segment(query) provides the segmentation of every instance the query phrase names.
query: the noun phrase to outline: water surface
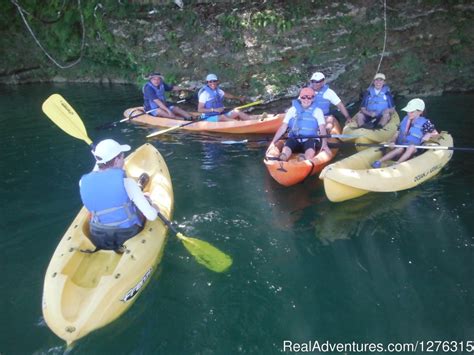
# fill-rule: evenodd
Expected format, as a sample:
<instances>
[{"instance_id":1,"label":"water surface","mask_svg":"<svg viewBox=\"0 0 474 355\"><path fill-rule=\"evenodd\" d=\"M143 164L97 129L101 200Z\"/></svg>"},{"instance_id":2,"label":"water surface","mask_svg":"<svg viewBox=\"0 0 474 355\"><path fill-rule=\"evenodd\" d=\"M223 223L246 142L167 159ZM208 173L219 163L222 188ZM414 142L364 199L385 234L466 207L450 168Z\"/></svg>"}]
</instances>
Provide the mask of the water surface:
<instances>
[{"instance_id":1,"label":"water surface","mask_svg":"<svg viewBox=\"0 0 474 355\"><path fill-rule=\"evenodd\" d=\"M118 320L80 340L70 352L94 354L114 353L127 354L268 354L281 352L284 340L303 342L313 340L336 342L406 342L420 340L474 340L474 219L473 206L474 154L458 152L440 174L417 188L396 193L370 194L358 199L337 204L327 201L321 181L314 178L291 188L281 187L270 178L262 162L266 144L222 145L220 136L174 132L151 141L165 157L172 177L175 196L175 220L186 234L206 240L233 256L234 265L227 274L215 274L197 264L171 233L160 268L131 309ZM51 94L57 92L64 96L82 118L92 139L113 138L136 147L144 143L150 128L125 123L108 130L94 130L101 123L119 120L124 109L140 104L140 92L131 86L65 85L27 85L0 88L2 157L0 163L1 185L1 293L0 354L63 353L65 344L45 326L41 311L42 285L45 271L56 245L81 206L77 182L93 165L87 144L60 131L41 111L41 104ZM472 93L427 98L428 115L439 129L451 131L457 146L473 146L474 113ZM341 157L354 153L351 148L341 151ZM408 99L396 103L402 108Z\"/></svg>"}]
</instances>

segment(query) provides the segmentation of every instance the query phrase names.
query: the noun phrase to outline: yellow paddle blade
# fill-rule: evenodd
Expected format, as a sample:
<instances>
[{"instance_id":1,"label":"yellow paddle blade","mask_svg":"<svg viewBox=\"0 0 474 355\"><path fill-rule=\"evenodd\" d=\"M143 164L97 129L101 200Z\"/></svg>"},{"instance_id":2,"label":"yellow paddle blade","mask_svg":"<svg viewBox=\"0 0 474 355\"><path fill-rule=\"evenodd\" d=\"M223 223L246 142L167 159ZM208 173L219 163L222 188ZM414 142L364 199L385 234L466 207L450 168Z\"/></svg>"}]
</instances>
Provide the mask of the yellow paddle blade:
<instances>
[{"instance_id":1,"label":"yellow paddle blade","mask_svg":"<svg viewBox=\"0 0 474 355\"><path fill-rule=\"evenodd\" d=\"M194 238L186 237L181 233L177 233L177 237L182 241L186 249L195 257L196 261L211 270L217 272L223 272L227 270L232 264L232 258L207 242Z\"/></svg>"},{"instance_id":2,"label":"yellow paddle blade","mask_svg":"<svg viewBox=\"0 0 474 355\"><path fill-rule=\"evenodd\" d=\"M74 137L85 141L88 145L92 145L92 141L88 136L84 124L79 116L75 111L61 95L57 94L53 94L45 100L42 106L43 112L61 129L68 134Z\"/></svg>"}]
</instances>

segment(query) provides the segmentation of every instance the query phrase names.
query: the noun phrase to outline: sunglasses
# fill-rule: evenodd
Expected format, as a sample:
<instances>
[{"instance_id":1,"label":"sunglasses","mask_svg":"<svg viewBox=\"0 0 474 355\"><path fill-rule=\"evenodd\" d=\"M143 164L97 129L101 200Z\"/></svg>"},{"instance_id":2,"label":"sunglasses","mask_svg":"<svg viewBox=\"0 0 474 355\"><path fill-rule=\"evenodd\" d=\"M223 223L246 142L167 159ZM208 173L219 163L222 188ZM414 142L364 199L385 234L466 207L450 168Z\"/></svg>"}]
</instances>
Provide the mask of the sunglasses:
<instances>
[{"instance_id":1,"label":"sunglasses","mask_svg":"<svg viewBox=\"0 0 474 355\"><path fill-rule=\"evenodd\" d=\"M311 80L311 83L320 83L324 81L326 79L322 79L318 81L316 80Z\"/></svg>"},{"instance_id":2,"label":"sunglasses","mask_svg":"<svg viewBox=\"0 0 474 355\"><path fill-rule=\"evenodd\" d=\"M208 81L208 83L216 83L219 81L217 80L212 80Z\"/></svg>"},{"instance_id":3,"label":"sunglasses","mask_svg":"<svg viewBox=\"0 0 474 355\"><path fill-rule=\"evenodd\" d=\"M300 99L307 100L311 100L315 97L313 96L301 96Z\"/></svg>"}]
</instances>

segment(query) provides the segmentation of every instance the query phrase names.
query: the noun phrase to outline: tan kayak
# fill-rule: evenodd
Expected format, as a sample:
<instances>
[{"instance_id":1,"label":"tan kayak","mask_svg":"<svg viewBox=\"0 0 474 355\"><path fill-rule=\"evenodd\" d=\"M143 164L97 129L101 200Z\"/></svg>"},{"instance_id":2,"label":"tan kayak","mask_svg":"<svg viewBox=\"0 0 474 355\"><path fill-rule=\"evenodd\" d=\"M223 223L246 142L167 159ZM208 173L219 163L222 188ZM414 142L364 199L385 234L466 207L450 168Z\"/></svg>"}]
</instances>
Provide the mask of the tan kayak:
<instances>
[{"instance_id":1,"label":"tan kayak","mask_svg":"<svg viewBox=\"0 0 474 355\"><path fill-rule=\"evenodd\" d=\"M390 163L378 169L371 168L371 164L383 156L381 148L369 148L328 166L324 168L320 175L320 179L324 180L324 186L327 198L333 202L340 202L361 196L369 192L391 192L409 189L422 183L440 172L451 158L453 153L450 149L427 149L421 154L409 160L399 164ZM437 145L449 147L453 147L453 139L447 131L440 134L425 144L430 145Z\"/></svg>"},{"instance_id":2,"label":"tan kayak","mask_svg":"<svg viewBox=\"0 0 474 355\"><path fill-rule=\"evenodd\" d=\"M363 144L375 143L379 143L384 142L390 140L394 135L397 130L400 123L400 119L398 113L394 112L391 117L390 121L381 129L376 129L358 128L356 122L354 120L343 128L343 134L352 135L357 136L357 138L341 138L342 141L346 142L365 143ZM366 149L365 147L361 146L356 146L356 149L359 151Z\"/></svg>"},{"instance_id":3,"label":"tan kayak","mask_svg":"<svg viewBox=\"0 0 474 355\"><path fill-rule=\"evenodd\" d=\"M143 108L141 107L127 109L124 113L124 118L135 117L130 121L157 127L169 128L185 124L181 129L192 131L213 132L235 134L266 134L275 133L280 126L284 118L284 114L249 115L254 119L243 121L238 120L221 122L208 122L204 120L193 123L184 120L160 117L156 117L148 114L143 114Z\"/></svg>"},{"instance_id":4,"label":"tan kayak","mask_svg":"<svg viewBox=\"0 0 474 355\"><path fill-rule=\"evenodd\" d=\"M113 251L99 251L91 254L79 251L95 249L88 237L88 222L89 218L87 210L83 207L62 238L51 260L45 275L42 307L45 320L52 331L69 344L85 336L92 331L108 324L120 316L130 307L147 284L161 259L166 241L167 228L159 218L154 221L146 222L145 228L136 236L124 243L127 250L124 254L118 254ZM172 213L174 200L171 181L168 169L162 155L150 144L144 144L128 157L125 164L127 176L137 179L144 172L149 174L150 180L144 191L149 192L151 200L158 205L163 215L169 219Z\"/></svg>"}]
</instances>

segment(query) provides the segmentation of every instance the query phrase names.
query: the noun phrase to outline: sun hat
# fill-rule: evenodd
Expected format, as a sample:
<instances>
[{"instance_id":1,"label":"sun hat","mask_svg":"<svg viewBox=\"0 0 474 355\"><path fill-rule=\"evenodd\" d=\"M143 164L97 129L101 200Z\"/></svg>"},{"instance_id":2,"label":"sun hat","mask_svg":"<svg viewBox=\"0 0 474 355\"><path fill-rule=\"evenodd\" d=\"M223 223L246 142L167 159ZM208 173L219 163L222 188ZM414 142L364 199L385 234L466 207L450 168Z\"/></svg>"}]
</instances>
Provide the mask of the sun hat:
<instances>
[{"instance_id":1,"label":"sun hat","mask_svg":"<svg viewBox=\"0 0 474 355\"><path fill-rule=\"evenodd\" d=\"M151 78L157 76L161 78L163 78L162 74L159 72L154 72L150 73L148 77L149 77L150 80Z\"/></svg>"},{"instance_id":2,"label":"sun hat","mask_svg":"<svg viewBox=\"0 0 474 355\"><path fill-rule=\"evenodd\" d=\"M409 101L406 107L405 107L401 110L408 112L412 112L416 110L420 111L424 111L425 107L425 105L424 101L418 98L416 98Z\"/></svg>"},{"instance_id":3,"label":"sun hat","mask_svg":"<svg viewBox=\"0 0 474 355\"><path fill-rule=\"evenodd\" d=\"M128 145L121 145L113 139L105 139L98 143L93 153L93 154L96 159L97 163L102 163L100 164L106 163L110 161L114 158L118 156L120 153L129 151L132 148Z\"/></svg>"},{"instance_id":4,"label":"sun hat","mask_svg":"<svg viewBox=\"0 0 474 355\"><path fill-rule=\"evenodd\" d=\"M313 98L315 94L313 89L309 87L305 87L301 89L299 95L300 98L304 96L313 96Z\"/></svg>"},{"instance_id":5,"label":"sun hat","mask_svg":"<svg viewBox=\"0 0 474 355\"><path fill-rule=\"evenodd\" d=\"M323 73L319 72L314 72L310 80L320 81L325 79L325 77Z\"/></svg>"},{"instance_id":6,"label":"sun hat","mask_svg":"<svg viewBox=\"0 0 474 355\"><path fill-rule=\"evenodd\" d=\"M374 77L373 81L374 80L379 79L386 80L386 78L384 74L382 73L377 73Z\"/></svg>"},{"instance_id":7,"label":"sun hat","mask_svg":"<svg viewBox=\"0 0 474 355\"><path fill-rule=\"evenodd\" d=\"M218 77L214 74L208 74L206 77L206 81L209 81L218 80Z\"/></svg>"}]
</instances>

